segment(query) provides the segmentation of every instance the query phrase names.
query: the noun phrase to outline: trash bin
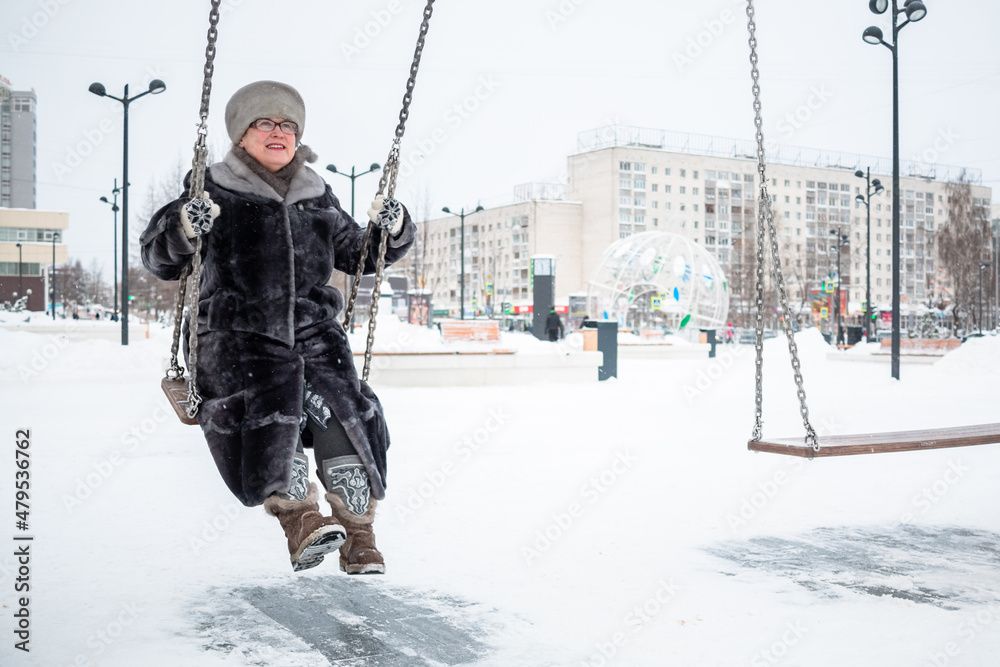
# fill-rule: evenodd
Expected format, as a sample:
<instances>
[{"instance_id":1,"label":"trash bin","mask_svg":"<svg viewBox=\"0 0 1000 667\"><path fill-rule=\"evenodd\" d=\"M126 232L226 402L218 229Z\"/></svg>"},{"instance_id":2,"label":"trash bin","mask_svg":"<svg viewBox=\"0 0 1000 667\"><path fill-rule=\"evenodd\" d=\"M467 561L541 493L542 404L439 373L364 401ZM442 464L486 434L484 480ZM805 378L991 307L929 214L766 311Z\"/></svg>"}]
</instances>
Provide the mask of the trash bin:
<instances>
[{"instance_id":1,"label":"trash bin","mask_svg":"<svg viewBox=\"0 0 1000 667\"><path fill-rule=\"evenodd\" d=\"M716 346L719 341L716 336L716 329L700 329L700 340L701 342L710 344L709 358L716 358Z\"/></svg>"},{"instance_id":2,"label":"trash bin","mask_svg":"<svg viewBox=\"0 0 1000 667\"><path fill-rule=\"evenodd\" d=\"M857 344L863 339L864 327L860 326L847 326L847 345L852 346Z\"/></svg>"},{"instance_id":3,"label":"trash bin","mask_svg":"<svg viewBox=\"0 0 1000 667\"><path fill-rule=\"evenodd\" d=\"M596 350L603 353L603 365L598 368L598 380L603 381L611 377L617 377L617 321L601 321L587 320L582 324L585 329L596 329L593 335L588 330L584 330L584 350L594 349L588 346L588 339L592 345L594 341L594 334L596 334Z\"/></svg>"}]
</instances>

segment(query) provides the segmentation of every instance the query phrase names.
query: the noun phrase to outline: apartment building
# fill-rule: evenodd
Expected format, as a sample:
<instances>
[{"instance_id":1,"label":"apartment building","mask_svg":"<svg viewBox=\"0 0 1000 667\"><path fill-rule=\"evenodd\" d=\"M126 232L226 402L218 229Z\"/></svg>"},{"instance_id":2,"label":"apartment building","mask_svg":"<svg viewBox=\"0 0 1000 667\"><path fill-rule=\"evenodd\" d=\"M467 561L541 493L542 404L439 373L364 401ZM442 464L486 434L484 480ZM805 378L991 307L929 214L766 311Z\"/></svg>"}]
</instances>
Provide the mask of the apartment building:
<instances>
[{"instance_id":1,"label":"apartment building","mask_svg":"<svg viewBox=\"0 0 1000 667\"><path fill-rule=\"evenodd\" d=\"M48 293L54 256L56 267L65 266L68 259L68 247L63 241L63 235L69 224L69 213L7 208L0 207L0 302L13 301L30 292L27 309L39 311L47 309L49 302Z\"/></svg>"},{"instance_id":2,"label":"apartment building","mask_svg":"<svg viewBox=\"0 0 1000 667\"><path fill-rule=\"evenodd\" d=\"M15 91L8 80L0 75L0 207L32 209L36 207L37 140L36 127L36 94L32 91Z\"/></svg>"},{"instance_id":3,"label":"apartment building","mask_svg":"<svg viewBox=\"0 0 1000 667\"><path fill-rule=\"evenodd\" d=\"M727 274L734 303L750 297L753 287L758 185L755 143L748 141L616 125L579 133L577 154L569 156L565 193L552 186L521 186L514 203L466 216L466 307L485 303L487 289L503 301L530 303L529 256L549 253L557 259L556 297L563 304L571 293L587 293L588 281L606 249L617 240L645 231L664 231L690 238L714 255ZM871 295L874 308L889 309L891 299L892 191L890 159L769 144L766 176L790 301L805 309L815 294L840 284L844 313L864 311L868 228L867 208L855 198L866 189L866 179L855 176L855 171L871 169L871 179L879 179L886 190L871 198ZM947 278L937 265L934 234L947 219L948 184L962 177L971 183L973 202L988 215L992 194L977 170L904 162L900 181L902 303L922 303L947 291ZM458 309L460 218L449 216L428 222L427 269L436 307Z\"/></svg>"}]
</instances>

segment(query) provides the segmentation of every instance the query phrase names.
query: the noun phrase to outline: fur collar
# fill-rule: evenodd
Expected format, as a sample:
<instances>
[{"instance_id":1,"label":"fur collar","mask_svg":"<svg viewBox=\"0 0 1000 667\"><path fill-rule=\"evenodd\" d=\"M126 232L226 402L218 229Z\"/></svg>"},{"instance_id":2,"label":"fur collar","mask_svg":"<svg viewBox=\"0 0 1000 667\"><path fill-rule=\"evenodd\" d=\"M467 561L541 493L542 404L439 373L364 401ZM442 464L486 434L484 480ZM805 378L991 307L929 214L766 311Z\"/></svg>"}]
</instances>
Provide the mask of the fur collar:
<instances>
[{"instance_id":1,"label":"fur collar","mask_svg":"<svg viewBox=\"0 0 1000 667\"><path fill-rule=\"evenodd\" d=\"M316 198L322 195L326 189L325 181L315 172L303 163L307 161L315 161L316 157L309 147L302 145L296 152L296 158L289 167L297 163L299 168L287 179L288 189L284 196L280 195L276 189L253 170L230 149L223 161L210 166L210 173L213 181L224 188L238 192L250 194L291 205L304 200Z\"/></svg>"}]
</instances>

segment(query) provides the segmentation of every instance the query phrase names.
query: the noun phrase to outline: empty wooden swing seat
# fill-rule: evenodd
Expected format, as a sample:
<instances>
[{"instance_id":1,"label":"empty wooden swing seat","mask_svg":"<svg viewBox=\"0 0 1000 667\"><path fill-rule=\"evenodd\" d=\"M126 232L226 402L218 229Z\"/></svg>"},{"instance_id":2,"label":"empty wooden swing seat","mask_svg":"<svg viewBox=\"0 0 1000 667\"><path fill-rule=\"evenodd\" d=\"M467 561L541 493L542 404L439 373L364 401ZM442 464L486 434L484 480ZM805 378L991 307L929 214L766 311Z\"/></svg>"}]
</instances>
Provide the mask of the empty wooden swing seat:
<instances>
[{"instance_id":1,"label":"empty wooden swing seat","mask_svg":"<svg viewBox=\"0 0 1000 667\"><path fill-rule=\"evenodd\" d=\"M751 70L753 84L755 137L757 145L758 197L757 223L756 320L755 332L756 362L756 414L752 439L748 443L748 450L809 458L925 450L987 444L1000 444L1000 423L934 429L818 437L810 423L800 361L793 333L793 318L786 289L772 204L775 200L767 191L765 148L761 107L754 0L747 0L747 8ZM762 438L763 400L764 279L763 265L767 246L771 256L771 274L778 298L780 321L786 335L804 428L808 436L800 438L766 439ZM939 347L953 346L955 343L939 343Z\"/></svg>"},{"instance_id":2,"label":"empty wooden swing seat","mask_svg":"<svg viewBox=\"0 0 1000 667\"><path fill-rule=\"evenodd\" d=\"M838 435L819 438L819 450L816 451L801 438L789 438L748 441L748 450L809 458L924 450L988 444L1000 444L1000 423L978 425L933 429L863 434Z\"/></svg>"}]
</instances>

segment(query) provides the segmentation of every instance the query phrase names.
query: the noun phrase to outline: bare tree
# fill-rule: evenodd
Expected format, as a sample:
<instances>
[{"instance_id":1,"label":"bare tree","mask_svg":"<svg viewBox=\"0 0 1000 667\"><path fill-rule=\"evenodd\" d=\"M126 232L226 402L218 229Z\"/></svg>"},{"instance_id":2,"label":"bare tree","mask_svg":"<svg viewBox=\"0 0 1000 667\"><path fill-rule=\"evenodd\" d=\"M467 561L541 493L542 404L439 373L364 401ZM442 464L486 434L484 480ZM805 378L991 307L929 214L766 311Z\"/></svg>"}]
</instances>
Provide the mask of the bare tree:
<instances>
[{"instance_id":1,"label":"bare tree","mask_svg":"<svg viewBox=\"0 0 1000 667\"><path fill-rule=\"evenodd\" d=\"M948 289L953 316L953 333L957 335L963 319L966 330L978 323L978 311L975 307L980 277L980 263L990 261L991 239L988 210L974 204L971 187L964 173L959 182L947 184L947 221L937 235L938 254L942 267L948 274ZM989 285L987 280L987 295Z\"/></svg>"}]
</instances>

